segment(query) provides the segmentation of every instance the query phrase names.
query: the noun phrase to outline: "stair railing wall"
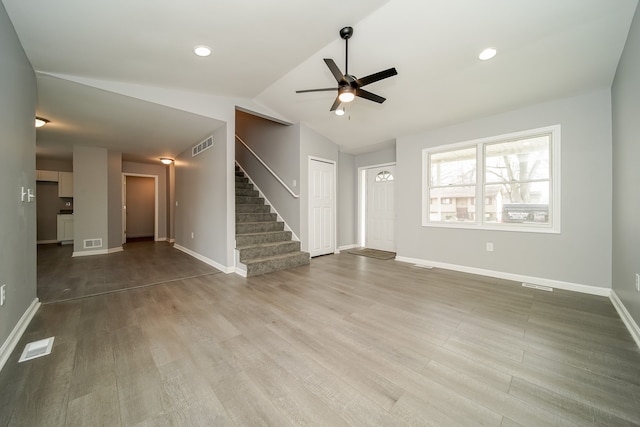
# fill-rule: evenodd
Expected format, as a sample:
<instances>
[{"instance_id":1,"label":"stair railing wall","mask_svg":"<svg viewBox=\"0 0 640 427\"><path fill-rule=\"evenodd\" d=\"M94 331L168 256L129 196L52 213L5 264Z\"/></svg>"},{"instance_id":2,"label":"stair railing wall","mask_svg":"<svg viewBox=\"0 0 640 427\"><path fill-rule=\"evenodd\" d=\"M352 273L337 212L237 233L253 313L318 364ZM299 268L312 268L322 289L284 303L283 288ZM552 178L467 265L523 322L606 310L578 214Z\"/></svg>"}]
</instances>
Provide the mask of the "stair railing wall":
<instances>
[{"instance_id":1,"label":"stair railing wall","mask_svg":"<svg viewBox=\"0 0 640 427\"><path fill-rule=\"evenodd\" d=\"M295 235L299 235L300 231L300 197L288 187L278 175L274 173L273 169L264 164L265 163L240 137L236 136L236 162L243 170L256 186L265 198L269 200L271 206L288 226Z\"/></svg>"}]
</instances>

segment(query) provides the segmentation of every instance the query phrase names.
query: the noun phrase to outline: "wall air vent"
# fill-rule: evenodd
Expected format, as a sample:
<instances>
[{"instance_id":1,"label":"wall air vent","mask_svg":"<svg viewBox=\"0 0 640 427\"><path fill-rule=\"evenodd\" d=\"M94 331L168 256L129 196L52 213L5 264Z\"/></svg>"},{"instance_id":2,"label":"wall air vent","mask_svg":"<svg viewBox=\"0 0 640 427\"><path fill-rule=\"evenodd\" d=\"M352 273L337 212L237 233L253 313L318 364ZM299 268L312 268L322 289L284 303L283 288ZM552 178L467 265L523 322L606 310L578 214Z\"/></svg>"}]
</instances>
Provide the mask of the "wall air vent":
<instances>
[{"instance_id":1,"label":"wall air vent","mask_svg":"<svg viewBox=\"0 0 640 427\"><path fill-rule=\"evenodd\" d=\"M102 238L98 238L94 239L86 239L82 242L84 242L84 247L85 249L92 248L98 248L102 247L103 243L102 242Z\"/></svg>"},{"instance_id":2,"label":"wall air vent","mask_svg":"<svg viewBox=\"0 0 640 427\"><path fill-rule=\"evenodd\" d=\"M192 157L193 157L212 147L213 145L213 135L212 135L207 138L192 148Z\"/></svg>"}]
</instances>

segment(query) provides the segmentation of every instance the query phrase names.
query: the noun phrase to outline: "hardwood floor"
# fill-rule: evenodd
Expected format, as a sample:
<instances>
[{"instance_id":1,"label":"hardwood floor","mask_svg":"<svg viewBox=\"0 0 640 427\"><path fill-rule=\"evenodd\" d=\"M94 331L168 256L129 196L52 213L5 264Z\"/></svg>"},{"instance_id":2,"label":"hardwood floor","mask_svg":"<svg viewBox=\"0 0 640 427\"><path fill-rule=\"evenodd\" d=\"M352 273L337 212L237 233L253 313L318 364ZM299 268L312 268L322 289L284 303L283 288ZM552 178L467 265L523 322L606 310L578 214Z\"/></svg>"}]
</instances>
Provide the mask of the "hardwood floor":
<instances>
[{"instance_id":1,"label":"hardwood floor","mask_svg":"<svg viewBox=\"0 0 640 427\"><path fill-rule=\"evenodd\" d=\"M175 249L168 242L155 242L151 239L128 239L123 251L106 255L72 258L73 245L46 244L38 245L37 256L37 295L41 302L45 303L62 301L126 289L208 274L220 273L220 271L186 254Z\"/></svg>"},{"instance_id":2,"label":"hardwood floor","mask_svg":"<svg viewBox=\"0 0 640 427\"><path fill-rule=\"evenodd\" d=\"M344 253L312 259L311 265L246 279L236 275L214 274L42 306L0 375L0 426L193 426L232 425L298 426L302 425L447 426L455 425L532 426L615 426L640 425L640 352L608 299L557 290L550 292L524 288L512 282L437 269L427 270L391 260L383 261ZM55 335L53 354L21 364L16 363L25 343Z\"/></svg>"}]
</instances>

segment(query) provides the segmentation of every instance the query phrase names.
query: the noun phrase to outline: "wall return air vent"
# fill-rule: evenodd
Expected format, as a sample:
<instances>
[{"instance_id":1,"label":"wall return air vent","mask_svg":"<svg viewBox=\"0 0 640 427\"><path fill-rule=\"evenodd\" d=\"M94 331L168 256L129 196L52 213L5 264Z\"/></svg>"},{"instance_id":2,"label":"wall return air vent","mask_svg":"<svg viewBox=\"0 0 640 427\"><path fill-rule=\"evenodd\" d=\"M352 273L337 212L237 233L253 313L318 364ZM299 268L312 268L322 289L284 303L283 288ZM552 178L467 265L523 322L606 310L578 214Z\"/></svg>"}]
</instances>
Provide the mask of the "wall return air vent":
<instances>
[{"instance_id":1,"label":"wall return air vent","mask_svg":"<svg viewBox=\"0 0 640 427\"><path fill-rule=\"evenodd\" d=\"M102 242L102 238L98 238L94 239L86 239L83 241L85 250L86 249L91 248L97 248L102 247L103 243Z\"/></svg>"},{"instance_id":2,"label":"wall return air vent","mask_svg":"<svg viewBox=\"0 0 640 427\"><path fill-rule=\"evenodd\" d=\"M194 157L199 154L213 146L213 135L211 135L201 142L192 148L192 157Z\"/></svg>"}]
</instances>

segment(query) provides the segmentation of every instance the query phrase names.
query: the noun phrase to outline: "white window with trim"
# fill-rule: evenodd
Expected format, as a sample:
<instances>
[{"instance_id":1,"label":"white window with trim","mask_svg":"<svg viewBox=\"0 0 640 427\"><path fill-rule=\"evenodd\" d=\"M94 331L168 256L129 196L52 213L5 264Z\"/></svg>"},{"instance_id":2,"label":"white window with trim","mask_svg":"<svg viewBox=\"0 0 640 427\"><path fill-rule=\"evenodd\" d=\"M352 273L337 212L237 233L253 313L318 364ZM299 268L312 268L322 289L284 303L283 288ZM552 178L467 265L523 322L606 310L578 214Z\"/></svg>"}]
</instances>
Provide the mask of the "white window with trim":
<instances>
[{"instance_id":1,"label":"white window with trim","mask_svg":"<svg viewBox=\"0 0 640 427\"><path fill-rule=\"evenodd\" d=\"M531 130L423 150L423 199L422 226L428 226L556 233L560 233L560 125ZM485 203L476 203L479 199Z\"/></svg>"}]
</instances>

